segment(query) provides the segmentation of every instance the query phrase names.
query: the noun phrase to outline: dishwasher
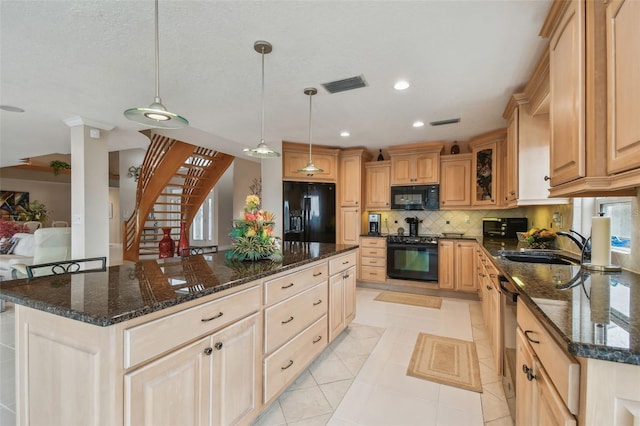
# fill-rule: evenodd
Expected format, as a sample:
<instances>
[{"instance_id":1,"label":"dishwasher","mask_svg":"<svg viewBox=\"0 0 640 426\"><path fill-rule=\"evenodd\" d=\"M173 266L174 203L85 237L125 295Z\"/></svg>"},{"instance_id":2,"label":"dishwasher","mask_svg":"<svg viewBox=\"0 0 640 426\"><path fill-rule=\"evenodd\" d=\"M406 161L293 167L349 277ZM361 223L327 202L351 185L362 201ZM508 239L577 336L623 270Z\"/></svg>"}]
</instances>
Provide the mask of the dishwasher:
<instances>
[{"instance_id":1,"label":"dishwasher","mask_svg":"<svg viewBox=\"0 0 640 426\"><path fill-rule=\"evenodd\" d=\"M518 292L513 284L506 277L499 275L501 299L503 350L502 381L504 392L512 419L515 421L516 389L515 385L517 368L516 365L516 339L517 317L517 300Z\"/></svg>"}]
</instances>

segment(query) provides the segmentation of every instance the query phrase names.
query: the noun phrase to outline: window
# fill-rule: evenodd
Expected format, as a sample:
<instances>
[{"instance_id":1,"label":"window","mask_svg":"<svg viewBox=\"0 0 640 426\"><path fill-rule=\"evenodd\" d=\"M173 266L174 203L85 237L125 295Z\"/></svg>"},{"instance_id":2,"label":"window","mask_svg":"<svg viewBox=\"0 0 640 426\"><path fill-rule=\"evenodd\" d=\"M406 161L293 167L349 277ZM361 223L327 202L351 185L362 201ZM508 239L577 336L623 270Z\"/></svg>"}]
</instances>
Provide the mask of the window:
<instances>
[{"instance_id":1,"label":"window","mask_svg":"<svg viewBox=\"0 0 640 426\"><path fill-rule=\"evenodd\" d=\"M596 198L596 211L600 213L604 213L604 216L611 218L611 245L613 249L617 249L623 251L629 251L630 247L630 242L632 222L632 217L631 213L632 205L632 197L609 197L605 198Z\"/></svg>"}]
</instances>

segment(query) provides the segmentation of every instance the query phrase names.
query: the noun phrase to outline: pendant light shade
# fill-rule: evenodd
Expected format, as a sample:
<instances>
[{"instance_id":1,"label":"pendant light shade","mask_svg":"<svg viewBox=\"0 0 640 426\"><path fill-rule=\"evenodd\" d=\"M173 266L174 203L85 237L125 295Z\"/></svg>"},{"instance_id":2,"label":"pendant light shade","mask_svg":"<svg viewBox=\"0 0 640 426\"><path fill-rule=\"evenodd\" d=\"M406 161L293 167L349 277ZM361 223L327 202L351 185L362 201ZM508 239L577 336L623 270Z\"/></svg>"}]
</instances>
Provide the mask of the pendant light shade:
<instances>
[{"instance_id":1,"label":"pendant light shade","mask_svg":"<svg viewBox=\"0 0 640 426\"><path fill-rule=\"evenodd\" d=\"M304 88L304 93L309 96L309 159L308 163L304 168L297 170L297 172L309 174L319 173L325 171L317 167L313 164L312 157L312 98L317 92L317 88Z\"/></svg>"},{"instance_id":2,"label":"pendant light shade","mask_svg":"<svg viewBox=\"0 0 640 426\"><path fill-rule=\"evenodd\" d=\"M155 67L156 89L156 95L153 102L149 107L131 108L124 111L124 115L128 119L147 126L159 128L175 129L187 127L189 123L187 119L175 113L167 111L166 107L162 103L159 92L159 41L158 18L158 0L155 0Z\"/></svg>"},{"instance_id":3,"label":"pendant light shade","mask_svg":"<svg viewBox=\"0 0 640 426\"><path fill-rule=\"evenodd\" d=\"M254 44L254 50L261 54L262 69L261 110L261 136L259 144L253 149L246 148L242 150L249 156L259 158L272 158L279 157L280 153L269 148L265 142L264 137L264 117L265 113L264 100L264 55L269 54L272 50L272 46L269 42L263 41L256 41Z\"/></svg>"}]
</instances>

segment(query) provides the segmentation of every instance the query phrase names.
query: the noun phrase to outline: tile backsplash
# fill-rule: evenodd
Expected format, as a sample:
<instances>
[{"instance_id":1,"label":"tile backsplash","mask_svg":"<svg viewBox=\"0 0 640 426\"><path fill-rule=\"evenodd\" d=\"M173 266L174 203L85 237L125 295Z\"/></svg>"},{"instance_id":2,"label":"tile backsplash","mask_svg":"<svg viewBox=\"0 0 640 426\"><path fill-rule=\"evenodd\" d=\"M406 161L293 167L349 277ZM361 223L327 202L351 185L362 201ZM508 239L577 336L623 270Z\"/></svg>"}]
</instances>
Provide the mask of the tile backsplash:
<instances>
[{"instance_id":1,"label":"tile backsplash","mask_svg":"<svg viewBox=\"0 0 640 426\"><path fill-rule=\"evenodd\" d=\"M573 203L561 205L551 205L529 206L503 210L455 210L423 211L382 211L382 233L396 234L401 226L407 235L409 231L409 226L404 219L408 217L418 217L422 222L419 226L419 234L439 234L447 232L462 233L467 236L480 236L482 232L482 218L487 217L528 217L529 228L534 227L551 229L555 231L563 230L567 231L575 226L579 230L580 214L580 203L576 203L575 213ZM625 253L617 251L612 251L612 263L620 265L626 269L640 274L640 187L635 194L632 200L632 224L630 253ZM567 238L557 238L556 244L559 248L578 253L578 249L572 241ZM582 230L587 237L591 230ZM554 214L560 220L554 221ZM574 226L574 215L576 219ZM593 215L590 211L588 215Z\"/></svg>"}]
</instances>

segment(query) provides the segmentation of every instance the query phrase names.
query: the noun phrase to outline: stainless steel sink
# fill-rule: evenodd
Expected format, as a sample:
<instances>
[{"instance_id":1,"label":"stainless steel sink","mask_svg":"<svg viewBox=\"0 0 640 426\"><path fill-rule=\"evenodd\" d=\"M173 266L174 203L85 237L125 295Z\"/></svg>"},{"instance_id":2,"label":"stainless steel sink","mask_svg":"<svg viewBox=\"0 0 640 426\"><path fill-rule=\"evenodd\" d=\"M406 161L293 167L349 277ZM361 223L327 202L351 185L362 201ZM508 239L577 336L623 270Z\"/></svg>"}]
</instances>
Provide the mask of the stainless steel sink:
<instances>
[{"instance_id":1,"label":"stainless steel sink","mask_svg":"<svg viewBox=\"0 0 640 426\"><path fill-rule=\"evenodd\" d=\"M568 256L558 252L550 250L538 250L516 251L511 251L503 250L501 253L501 257L508 260L517 262L550 264L563 265L579 265L580 262Z\"/></svg>"}]
</instances>

